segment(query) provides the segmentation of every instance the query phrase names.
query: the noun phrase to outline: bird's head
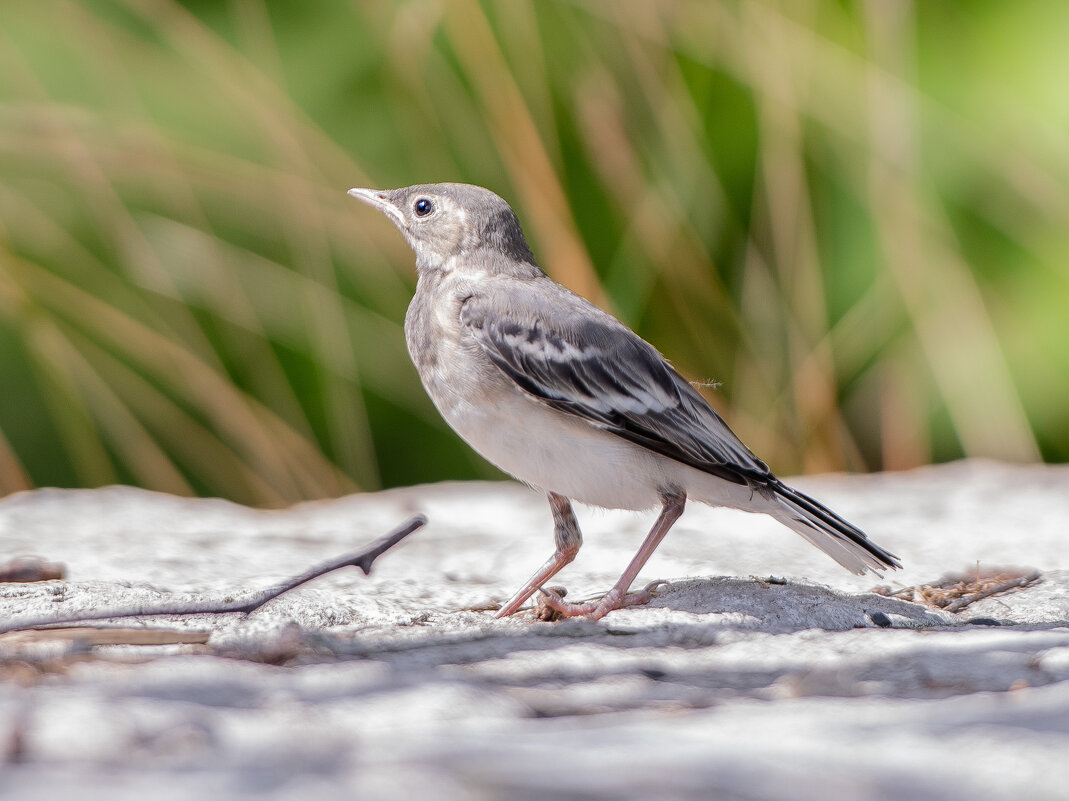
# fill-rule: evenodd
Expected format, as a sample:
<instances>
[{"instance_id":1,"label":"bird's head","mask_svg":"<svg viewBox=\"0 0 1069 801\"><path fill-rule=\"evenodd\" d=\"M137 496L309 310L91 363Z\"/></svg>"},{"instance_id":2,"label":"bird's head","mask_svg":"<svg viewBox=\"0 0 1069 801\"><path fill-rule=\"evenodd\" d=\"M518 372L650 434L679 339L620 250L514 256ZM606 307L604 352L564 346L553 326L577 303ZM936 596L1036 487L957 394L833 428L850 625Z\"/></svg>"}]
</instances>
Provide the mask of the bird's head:
<instances>
[{"instance_id":1,"label":"bird's head","mask_svg":"<svg viewBox=\"0 0 1069 801\"><path fill-rule=\"evenodd\" d=\"M349 190L350 195L378 209L394 222L416 254L418 270L448 270L462 256L472 256L489 249L517 264L534 265L534 260L515 214L504 200L489 190L474 185L451 183L440 183L405 187L391 190L379 190L356 188Z\"/></svg>"}]
</instances>

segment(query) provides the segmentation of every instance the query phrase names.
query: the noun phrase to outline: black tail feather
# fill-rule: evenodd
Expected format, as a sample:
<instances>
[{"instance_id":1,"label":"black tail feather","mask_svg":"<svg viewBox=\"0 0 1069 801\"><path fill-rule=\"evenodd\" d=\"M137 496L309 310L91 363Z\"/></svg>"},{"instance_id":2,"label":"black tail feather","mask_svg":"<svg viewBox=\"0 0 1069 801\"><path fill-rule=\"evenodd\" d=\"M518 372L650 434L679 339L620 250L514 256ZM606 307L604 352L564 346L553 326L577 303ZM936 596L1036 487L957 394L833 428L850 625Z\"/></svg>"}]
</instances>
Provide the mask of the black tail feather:
<instances>
[{"instance_id":1,"label":"black tail feather","mask_svg":"<svg viewBox=\"0 0 1069 801\"><path fill-rule=\"evenodd\" d=\"M824 542L795 527L797 531L846 567L856 572L863 572L866 568L876 571L887 568L897 569L902 567L898 557L873 542L858 528L816 500L777 480L771 487L784 506L793 513L793 519L821 534L829 536L833 540ZM864 567L859 571L841 558L843 550L850 552L857 559L864 563Z\"/></svg>"}]
</instances>

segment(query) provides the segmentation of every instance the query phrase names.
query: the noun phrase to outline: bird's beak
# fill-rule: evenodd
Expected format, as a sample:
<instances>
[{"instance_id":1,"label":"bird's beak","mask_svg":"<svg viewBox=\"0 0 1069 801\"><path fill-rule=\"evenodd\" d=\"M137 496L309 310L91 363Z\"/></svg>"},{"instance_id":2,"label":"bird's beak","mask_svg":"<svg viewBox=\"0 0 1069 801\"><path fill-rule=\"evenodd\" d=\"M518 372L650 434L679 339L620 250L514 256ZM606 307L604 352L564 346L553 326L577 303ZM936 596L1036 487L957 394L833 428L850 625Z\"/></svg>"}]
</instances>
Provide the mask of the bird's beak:
<instances>
[{"instance_id":1,"label":"bird's beak","mask_svg":"<svg viewBox=\"0 0 1069 801\"><path fill-rule=\"evenodd\" d=\"M406 227L405 219L399 208L390 201L386 191L363 188L353 188L348 191L349 195L368 204L384 213L402 229Z\"/></svg>"}]
</instances>

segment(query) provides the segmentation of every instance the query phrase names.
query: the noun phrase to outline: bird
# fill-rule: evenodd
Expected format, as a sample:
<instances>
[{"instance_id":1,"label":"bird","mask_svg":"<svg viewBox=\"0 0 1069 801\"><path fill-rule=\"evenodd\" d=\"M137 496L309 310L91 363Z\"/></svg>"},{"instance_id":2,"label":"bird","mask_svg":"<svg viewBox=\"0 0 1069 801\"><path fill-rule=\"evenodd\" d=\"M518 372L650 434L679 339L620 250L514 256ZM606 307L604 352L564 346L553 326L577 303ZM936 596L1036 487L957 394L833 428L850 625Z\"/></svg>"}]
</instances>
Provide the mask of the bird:
<instances>
[{"instance_id":1,"label":"bird","mask_svg":"<svg viewBox=\"0 0 1069 801\"><path fill-rule=\"evenodd\" d=\"M385 190L354 188L348 194L380 211L395 224L415 254L416 287L403 324L407 346L424 388L448 425L479 454L506 473L547 495L554 526L554 553L499 610L496 617L512 616L536 593L555 616L599 619L611 611L649 602L663 581L630 591L635 578L691 500L772 516L856 575L902 567L898 558L823 504L782 482L745 446L703 396L653 347L612 315L550 278L538 265L511 206L493 191L467 183L432 183ZM574 603L544 584L577 556L583 540L571 503L638 511L660 508L660 513L638 551L613 588L595 600Z\"/></svg>"}]
</instances>

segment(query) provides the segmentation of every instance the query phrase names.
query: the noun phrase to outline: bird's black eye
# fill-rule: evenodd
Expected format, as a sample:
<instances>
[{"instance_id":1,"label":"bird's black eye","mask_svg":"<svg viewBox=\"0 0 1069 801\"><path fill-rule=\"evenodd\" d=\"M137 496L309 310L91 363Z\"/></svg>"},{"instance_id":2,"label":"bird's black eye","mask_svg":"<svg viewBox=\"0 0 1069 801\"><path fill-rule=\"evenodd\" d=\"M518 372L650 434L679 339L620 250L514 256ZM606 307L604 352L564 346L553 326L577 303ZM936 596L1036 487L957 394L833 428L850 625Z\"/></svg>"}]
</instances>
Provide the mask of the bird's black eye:
<instances>
[{"instance_id":1,"label":"bird's black eye","mask_svg":"<svg viewBox=\"0 0 1069 801\"><path fill-rule=\"evenodd\" d=\"M418 217L424 217L430 214L434 211L434 204L427 198L423 198L421 197L415 201L414 210Z\"/></svg>"}]
</instances>

